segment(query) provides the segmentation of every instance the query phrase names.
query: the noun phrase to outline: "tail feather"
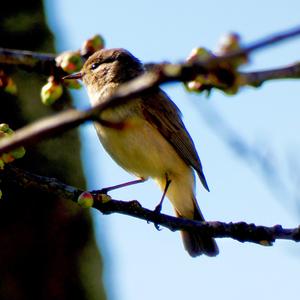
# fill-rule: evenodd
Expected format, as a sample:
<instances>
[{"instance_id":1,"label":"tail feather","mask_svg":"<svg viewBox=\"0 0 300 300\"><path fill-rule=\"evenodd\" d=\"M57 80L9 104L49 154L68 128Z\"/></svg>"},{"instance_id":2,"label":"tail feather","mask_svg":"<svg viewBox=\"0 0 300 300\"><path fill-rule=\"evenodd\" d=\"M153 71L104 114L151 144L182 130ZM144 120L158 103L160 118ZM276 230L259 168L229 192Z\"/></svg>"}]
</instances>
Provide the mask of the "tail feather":
<instances>
[{"instance_id":1,"label":"tail feather","mask_svg":"<svg viewBox=\"0 0 300 300\"><path fill-rule=\"evenodd\" d=\"M181 231L184 246L187 251L190 255L190 256L195 257L204 254L211 257L218 255L219 251L218 247L214 239L210 237L204 236L196 232ZM197 221L205 221L205 220L196 202L197 201L194 201L195 207L194 213L194 217L193 219ZM181 216L177 211L176 213L180 218Z\"/></svg>"}]
</instances>

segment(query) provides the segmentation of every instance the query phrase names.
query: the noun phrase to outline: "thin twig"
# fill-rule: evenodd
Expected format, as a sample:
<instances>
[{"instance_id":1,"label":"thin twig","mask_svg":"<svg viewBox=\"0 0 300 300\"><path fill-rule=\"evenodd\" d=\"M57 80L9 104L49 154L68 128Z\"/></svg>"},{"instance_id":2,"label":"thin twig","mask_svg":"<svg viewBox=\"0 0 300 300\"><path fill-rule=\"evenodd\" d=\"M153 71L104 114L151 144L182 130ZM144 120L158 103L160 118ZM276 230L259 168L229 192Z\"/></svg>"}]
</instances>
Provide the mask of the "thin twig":
<instances>
[{"instance_id":1,"label":"thin twig","mask_svg":"<svg viewBox=\"0 0 300 300\"><path fill-rule=\"evenodd\" d=\"M56 69L56 73L63 74L62 70L56 67L56 63L55 59L57 54L48 54L29 51L23 50L17 50L4 48L0 48L0 65L14 65L25 69L30 71L34 71L42 74L49 75Z\"/></svg>"},{"instance_id":2,"label":"thin twig","mask_svg":"<svg viewBox=\"0 0 300 300\"><path fill-rule=\"evenodd\" d=\"M229 61L238 57L243 57L255 51L268 47L272 45L272 46L278 43L297 36L300 35L300 26L297 26L292 29L271 35L261 39L247 46L232 52L225 55L220 56L219 58L221 61L228 60L230 60Z\"/></svg>"},{"instance_id":3,"label":"thin twig","mask_svg":"<svg viewBox=\"0 0 300 300\"><path fill-rule=\"evenodd\" d=\"M261 86L264 82L271 80L286 79L299 79L300 77L300 64L298 61L297 63L287 66L284 67L267 70L240 73L241 85L247 85L257 87Z\"/></svg>"},{"instance_id":4,"label":"thin twig","mask_svg":"<svg viewBox=\"0 0 300 300\"><path fill-rule=\"evenodd\" d=\"M230 223L219 222L215 221L211 222L202 222L181 218L174 217L156 212L142 207L137 200L127 202L113 199L107 202L103 202L103 194L93 191L94 203L93 207L104 214L118 213L127 215L160 225L174 231L182 230L195 231L205 235L217 238L231 238L241 242L250 242L259 244L265 246L270 246L276 239L287 240L291 240L296 242L300 242L300 227L292 228L284 228L280 225L276 225L272 227L260 226L253 224L248 224L244 222ZM77 203L78 196L83 192L83 190L63 183L56 179L37 175L11 166L6 166L5 170L0 174L3 181L12 182L19 187L26 189L33 189L54 194L60 199Z\"/></svg>"}]
</instances>

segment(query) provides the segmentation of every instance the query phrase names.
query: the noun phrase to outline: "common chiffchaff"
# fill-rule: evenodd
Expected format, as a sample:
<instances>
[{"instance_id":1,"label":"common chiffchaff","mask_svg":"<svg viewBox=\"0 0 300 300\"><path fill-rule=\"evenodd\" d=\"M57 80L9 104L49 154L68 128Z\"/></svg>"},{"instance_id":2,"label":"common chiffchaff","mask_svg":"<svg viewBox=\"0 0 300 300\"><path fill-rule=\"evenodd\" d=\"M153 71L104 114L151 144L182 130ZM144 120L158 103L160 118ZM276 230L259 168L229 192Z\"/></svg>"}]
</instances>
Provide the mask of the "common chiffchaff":
<instances>
[{"instance_id":1,"label":"common chiffchaff","mask_svg":"<svg viewBox=\"0 0 300 300\"><path fill-rule=\"evenodd\" d=\"M147 93L116 106L105 109L100 116L104 123L94 123L100 140L106 150L117 163L126 170L140 178L146 179L152 177L164 192L168 181L169 185L166 194L173 206L177 216L200 221L204 220L196 200L194 192L195 179L193 170L196 171L204 187L208 190L207 183L203 172L201 163L193 142L182 121L179 109L160 88L156 88ZM66 76L65 79L76 78L81 78L86 86L92 106L102 102L115 92L119 85L141 75L144 71L143 64L125 49L105 49L95 53L88 58L80 72L72 75ZM218 253L218 247L212 238L192 232L181 231L185 248L192 257L204 254L215 257Z\"/></svg>"}]
</instances>

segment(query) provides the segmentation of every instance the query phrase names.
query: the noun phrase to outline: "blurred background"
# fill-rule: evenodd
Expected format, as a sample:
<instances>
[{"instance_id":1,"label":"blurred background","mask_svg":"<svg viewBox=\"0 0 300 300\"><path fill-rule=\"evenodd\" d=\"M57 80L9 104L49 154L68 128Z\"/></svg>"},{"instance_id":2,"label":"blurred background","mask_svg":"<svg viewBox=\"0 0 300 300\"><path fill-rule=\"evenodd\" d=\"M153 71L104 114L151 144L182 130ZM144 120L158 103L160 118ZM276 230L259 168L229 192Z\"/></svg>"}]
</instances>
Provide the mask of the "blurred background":
<instances>
[{"instance_id":1,"label":"blurred background","mask_svg":"<svg viewBox=\"0 0 300 300\"><path fill-rule=\"evenodd\" d=\"M296 81L286 80L267 83L258 89L247 88L236 96L230 97L218 92L213 92L210 98L186 93L180 84L174 84L163 87L180 108L183 114L185 123L193 138L200 155L211 191L209 194L198 184L197 199L207 220L234 221L244 221L267 225L281 224L286 227L298 226L300 217L298 197L299 193L299 155L300 145L298 134L300 129L299 112L300 84ZM213 259L206 257L190 258L182 247L179 235L164 229L158 233L151 224L123 216L117 215L105 216L95 213L96 236L104 254L105 281L109 299L182 299L197 298L224 299L285 298L296 299L297 276L300 265L299 245L292 242L279 241L272 247L262 247L248 243L243 244L227 239L219 239L220 255ZM300 24L298 0L272 4L268 1L258 1L244 2L232 0L226 1L104 1L88 0L75 4L72 0L58 1L45 1L49 25L55 34L57 50L77 49L86 38L98 33L103 34L108 47L124 47L144 62L178 61L186 58L193 47L202 46L215 49L221 36L228 32L237 31L245 44L265 36ZM89 188L94 189L131 180L131 176L117 166L104 151L98 141L92 125L81 127L82 155ZM266 49L252 56L249 68L255 70L288 64L299 60L300 40L295 40ZM154 208L161 194L152 181L141 185L116 191L111 195L120 199L138 199L145 207ZM89 106L86 91L73 93L79 108ZM170 205L165 204L163 212L173 213Z\"/></svg>"},{"instance_id":2,"label":"blurred background","mask_svg":"<svg viewBox=\"0 0 300 300\"><path fill-rule=\"evenodd\" d=\"M228 222L242 221L269 226L280 224L285 227L297 227L300 221L299 188L300 178L299 103L300 87L298 80L283 80L265 83L260 89L246 88L236 95L230 97L214 91L208 99L204 95L188 94L180 83L162 86L183 112L184 121L198 149L211 192L207 193L198 182L197 189L197 198L206 219ZM229 239L218 239L220 254L215 258L201 257L193 259L184 251L179 234L167 230L157 231L152 224L121 215L104 216L97 212L92 212L97 244L102 251L104 268L104 284L108 300L190 299L231 299L298 299L298 272L300 265L299 245L289 241L277 241L273 247L264 247L248 243L243 244ZM215 49L222 34L234 31L240 34L245 45L267 35L299 25L300 2L295 0L275 3L254 0L250 2L231 0L225 2L217 1L104 1L88 0L75 2L70 0L44 0L47 21L55 38L55 47L57 52L78 49L84 40L98 33L104 37L108 48L123 46L144 62L179 61L185 59L193 48L199 46ZM81 153L88 189L97 189L134 179L114 163L101 147L92 124L80 126ZM256 70L285 65L299 60L300 42L299 38L264 50L252 56L246 70ZM161 197L159 189L150 181L143 184L111 192L112 197L125 200L137 199L147 208L153 209ZM77 108L85 108L90 105L84 89L72 93ZM163 212L173 214L171 206L165 201ZM101 275L95 273L94 280L101 282Z\"/></svg>"}]
</instances>

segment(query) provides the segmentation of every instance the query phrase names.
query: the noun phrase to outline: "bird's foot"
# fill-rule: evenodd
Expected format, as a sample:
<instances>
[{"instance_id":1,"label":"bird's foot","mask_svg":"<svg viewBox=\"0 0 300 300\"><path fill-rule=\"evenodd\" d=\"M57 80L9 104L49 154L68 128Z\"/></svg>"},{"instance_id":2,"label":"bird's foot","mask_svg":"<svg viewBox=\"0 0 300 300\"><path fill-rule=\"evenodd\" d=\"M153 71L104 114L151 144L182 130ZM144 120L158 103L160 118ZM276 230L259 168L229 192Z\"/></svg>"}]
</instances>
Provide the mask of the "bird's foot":
<instances>
[{"instance_id":1,"label":"bird's foot","mask_svg":"<svg viewBox=\"0 0 300 300\"><path fill-rule=\"evenodd\" d=\"M162 201L159 202L159 203L155 208L153 212L157 214L160 214L162 209ZM155 223L154 224L155 228L159 231L163 230L161 229L159 224Z\"/></svg>"},{"instance_id":2,"label":"bird's foot","mask_svg":"<svg viewBox=\"0 0 300 300\"><path fill-rule=\"evenodd\" d=\"M158 205L155 207L154 212L158 214L160 214L162 209L162 203L164 202L160 201Z\"/></svg>"}]
</instances>

